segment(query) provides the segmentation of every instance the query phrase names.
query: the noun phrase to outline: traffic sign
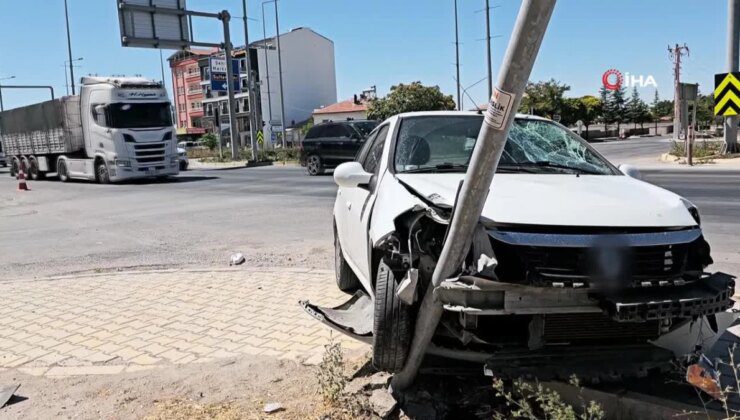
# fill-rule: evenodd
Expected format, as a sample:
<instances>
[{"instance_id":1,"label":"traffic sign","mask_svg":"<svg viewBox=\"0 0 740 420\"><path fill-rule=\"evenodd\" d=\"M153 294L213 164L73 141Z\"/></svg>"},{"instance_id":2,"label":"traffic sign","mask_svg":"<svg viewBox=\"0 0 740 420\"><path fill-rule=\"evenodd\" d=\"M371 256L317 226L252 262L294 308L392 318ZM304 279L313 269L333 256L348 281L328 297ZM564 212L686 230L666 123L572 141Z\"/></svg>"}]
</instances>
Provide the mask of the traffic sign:
<instances>
[{"instance_id":1,"label":"traffic sign","mask_svg":"<svg viewBox=\"0 0 740 420\"><path fill-rule=\"evenodd\" d=\"M227 91L228 87L226 83L227 77L226 57L210 57L210 75L211 91ZM232 60L232 65L235 92L240 90L239 77L239 64L238 60Z\"/></svg>"},{"instance_id":2,"label":"traffic sign","mask_svg":"<svg viewBox=\"0 0 740 420\"><path fill-rule=\"evenodd\" d=\"M258 131L257 134L257 141L259 145L259 146L263 146L264 140L264 135L262 131Z\"/></svg>"},{"instance_id":3,"label":"traffic sign","mask_svg":"<svg viewBox=\"0 0 740 420\"><path fill-rule=\"evenodd\" d=\"M734 116L740 114L740 72L734 72L730 73L716 74L715 77L714 103L715 103L714 112L716 116Z\"/></svg>"}]
</instances>

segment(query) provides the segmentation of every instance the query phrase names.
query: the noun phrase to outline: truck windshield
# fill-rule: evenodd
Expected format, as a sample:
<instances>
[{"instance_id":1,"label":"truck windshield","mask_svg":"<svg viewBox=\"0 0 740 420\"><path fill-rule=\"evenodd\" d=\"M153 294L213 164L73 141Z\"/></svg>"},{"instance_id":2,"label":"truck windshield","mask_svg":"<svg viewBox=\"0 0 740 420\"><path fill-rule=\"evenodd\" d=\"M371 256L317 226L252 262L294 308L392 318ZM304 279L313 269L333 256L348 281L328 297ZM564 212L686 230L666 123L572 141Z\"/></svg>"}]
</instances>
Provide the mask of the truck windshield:
<instances>
[{"instance_id":1,"label":"truck windshield","mask_svg":"<svg viewBox=\"0 0 740 420\"><path fill-rule=\"evenodd\" d=\"M512 126L498 167L499 171L535 173L560 173L564 172L606 175L615 174L611 166L589 147L584 140L558 124L546 120L518 118ZM397 173L428 172L465 172L481 127L483 116L430 116L406 118L402 120L395 152L395 168Z\"/></svg>"},{"instance_id":2,"label":"truck windshield","mask_svg":"<svg viewBox=\"0 0 740 420\"><path fill-rule=\"evenodd\" d=\"M107 106L107 125L111 128L140 128L161 127L172 126L170 104L166 102L160 103L114 103Z\"/></svg>"}]
</instances>

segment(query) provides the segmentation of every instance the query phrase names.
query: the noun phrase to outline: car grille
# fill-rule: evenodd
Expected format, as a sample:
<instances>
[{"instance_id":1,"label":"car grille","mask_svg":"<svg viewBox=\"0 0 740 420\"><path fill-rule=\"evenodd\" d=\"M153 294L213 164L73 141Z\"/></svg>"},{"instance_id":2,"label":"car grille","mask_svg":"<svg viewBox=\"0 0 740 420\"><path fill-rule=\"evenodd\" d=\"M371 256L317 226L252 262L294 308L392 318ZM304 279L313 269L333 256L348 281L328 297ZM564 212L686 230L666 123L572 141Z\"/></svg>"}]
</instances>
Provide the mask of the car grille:
<instances>
[{"instance_id":1,"label":"car grille","mask_svg":"<svg viewBox=\"0 0 740 420\"><path fill-rule=\"evenodd\" d=\"M136 161L140 164L155 164L164 162L166 154L166 143L162 142L163 143L153 143L135 144L134 147Z\"/></svg>"},{"instance_id":2,"label":"car grille","mask_svg":"<svg viewBox=\"0 0 740 420\"><path fill-rule=\"evenodd\" d=\"M518 282L525 280L535 285L570 287L588 286L594 281L595 266L599 263L594 259L591 248L520 246L501 243L493 240L494 250L500 265L496 272L501 280ZM681 280L685 270L689 244L674 245L632 247L619 254L609 257L609 263L621 265L626 268L626 282L633 287L644 287L671 284Z\"/></svg>"},{"instance_id":3,"label":"car grille","mask_svg":"<svg viewBox=\"0 0 740 420\"><path fill-rule=\"evenodd\" d=\"M643 342L658 337L660 330L658 322L654 320L640 323L623 323L617 322L602 314L596 313L592 314L550 314L544 315L544 323L543 338L545 343L550 345L563 344L587 344L607 340L612 343Z\"/></svg>"}]
</instances>

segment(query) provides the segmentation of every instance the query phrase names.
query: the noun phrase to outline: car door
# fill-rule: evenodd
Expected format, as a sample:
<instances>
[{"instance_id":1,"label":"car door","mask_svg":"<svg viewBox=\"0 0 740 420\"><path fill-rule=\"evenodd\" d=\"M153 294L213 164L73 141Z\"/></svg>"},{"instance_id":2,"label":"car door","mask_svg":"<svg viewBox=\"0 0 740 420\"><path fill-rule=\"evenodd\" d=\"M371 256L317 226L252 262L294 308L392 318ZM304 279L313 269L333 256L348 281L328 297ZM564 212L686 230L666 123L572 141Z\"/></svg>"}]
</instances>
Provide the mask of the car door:
<instances>
[{"instance_id":1,"label":"car door","mask_svg":"<svg viewBox=\"0 0 740 420\"><path fill-rule=\"evenodd\" d=\"M371 135L367 142L368 146L359 157L364 170L375 175L367 187L348 188L342 190L342 197L345 202L346 210L346 233L344 237L347 238L346 253L345 257L358 275L372 284L370 275L372 271L369 265L368 222L379 174L381 160L389 131L390 124L386 124L378 128L375 137Z\"/></svg>"},{"instance_id":2,"label":"car door","mask_svg":"<svg viewBox=\"0 0 740 420\"><path fill-rule=\"evenodd\" d=\"M326 163L333 165L346 161L343 157L343 149L345 141L343 127L339 124L328 124L324 129L322 137L322 143L323 157Z\"/></svg>"}]
</instances>

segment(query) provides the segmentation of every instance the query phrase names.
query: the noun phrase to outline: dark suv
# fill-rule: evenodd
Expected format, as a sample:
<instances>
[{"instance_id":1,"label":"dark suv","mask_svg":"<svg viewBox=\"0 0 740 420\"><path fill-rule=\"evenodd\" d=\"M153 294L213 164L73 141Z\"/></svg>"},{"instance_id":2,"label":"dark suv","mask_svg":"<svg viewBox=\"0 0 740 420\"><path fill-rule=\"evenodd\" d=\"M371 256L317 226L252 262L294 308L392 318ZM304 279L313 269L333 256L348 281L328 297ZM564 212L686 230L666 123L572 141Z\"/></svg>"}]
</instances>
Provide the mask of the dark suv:
<instances>
[{"instance_id":1,"label":"dark suv","mask_svg":"<svg viewBox=\"0 0 740 420\"><path fill-rule=\"evenodd\" d=\"M327 169L331 169L344 162L352 161L363 143L366 136L379 124L375 121L363 120L351 120L347 121L322 123L311 128L302 143L300 160L302 166L306 167L309 175L320 175Z\"/></svg>"}]
</instances>

